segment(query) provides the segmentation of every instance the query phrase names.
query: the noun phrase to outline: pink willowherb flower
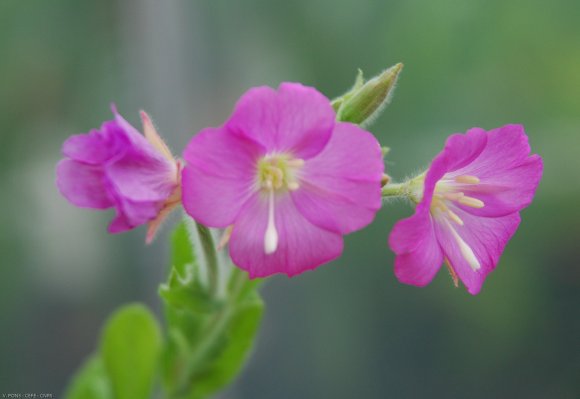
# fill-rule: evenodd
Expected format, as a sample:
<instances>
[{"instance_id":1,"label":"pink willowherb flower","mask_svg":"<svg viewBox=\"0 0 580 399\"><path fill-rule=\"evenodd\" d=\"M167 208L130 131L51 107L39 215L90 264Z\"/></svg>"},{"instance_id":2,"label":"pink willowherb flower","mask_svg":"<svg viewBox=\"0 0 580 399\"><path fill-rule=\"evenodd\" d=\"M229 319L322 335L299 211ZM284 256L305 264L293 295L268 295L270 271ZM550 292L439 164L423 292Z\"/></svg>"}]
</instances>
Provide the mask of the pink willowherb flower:
<instances>
[{"instance_id":1,"label":"pink willowherb flower","mask_svg":"<svg viewBox=\"0 0 580 399\"><path fill-rule=\"evenodd\" d=\"M239 267L248 271L251 277L264 277L278 272L291 276L316 267L339 256L343 247L343 235L359 229L371 222L381 205L380 183L384 167L379 143L371 134L352 124L335 122L335 114L328 99L314 89L293 83L284 83L276 90L266 87L252 88L239 100L230 118L222 127L204 129L191 140L183 154L187 164L183 172L183 201L186 211L198 222L211 227L225 228L230 226L229 252L233 261Z\"/></svg>"},{"instance_id":2,"label":"pink willowherb flower","mask_svg":"<svg viewBox=\"0 0 580 399\"><path fill-rule=\"evenodd\" d=\"M143 136L119 114L113 105L114 119L103 123L99 130L94 129L87 134L74 135L65 141L62 150L67 159L61 160L57 166L57 185L61 193L73 204L79 207L98 209L116 208L116 216L107 229L111 233L124 232L142 224L149 223L147 242L152 240L156 230L163 219L180 201L180 166L157 133L149 117L145 112L141 112L144 132Z\"/></svg>"},{"instance_id":3,"label":"pink willowherb flower","mask_svg":"<svg viewBox=\"0 0 580 399\"><path fill-rule=\"evenodd\" d=\"M541 157L535 154L530 156L530 147L523 127L519 125L509 125L489 131L478 128L471 129L465 134L455 134L449 137L442 152L437 155L426 173L413 180L409 186L410 196L418 203L414 216L397 222L389 238L389 245L396 254L395 273L400 282L423 287L431 281L443 262L447 265L456 285L459 277L471 294L478 294L486 277L496 266L505 246L516 230L520 222L519 211L530 204L542 174L543 166Z\"/></svg>"}]
</instances>

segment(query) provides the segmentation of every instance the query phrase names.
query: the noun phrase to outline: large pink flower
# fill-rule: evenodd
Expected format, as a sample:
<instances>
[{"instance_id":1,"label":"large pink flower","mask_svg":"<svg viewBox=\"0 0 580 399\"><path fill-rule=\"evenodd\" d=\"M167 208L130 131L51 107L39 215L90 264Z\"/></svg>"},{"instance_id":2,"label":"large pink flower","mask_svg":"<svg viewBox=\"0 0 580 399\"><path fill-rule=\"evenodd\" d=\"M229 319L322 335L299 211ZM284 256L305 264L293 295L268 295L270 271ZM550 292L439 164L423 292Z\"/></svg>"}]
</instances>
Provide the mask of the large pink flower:
<instances>
[{"instance_id":1,"label":"large pink flower","mask_svg":"<svg viewBox=\"0 0 580 399\"><path fill-rule=\"evenodd\" d=\"M390 235L389 245L396 254L395 273L401 282L423 287L431 281L443 262L447 264L456 284L459 277L471 294L478 294L488 273L495 268L506 244L515 232L520 222L519 211L530 204L542 174L542 159L537 155L531 155L527 137L521 125L509 125L490 131L474 128L463 134L455 134L449 137L443 151L435 157L427 173L410 183L411 196L418 202L414 216L397 222Z\"/></svg>"},{"instance_id":2,"label":"large pink flower","mask_svg":"<svg viewBox=\"0 0 580 399\"><path fill-rule=\"evenodd\" d=\"M277 91L267 87L252 88L239 100L231 117L222 127L204 129L191 140L183 154L187 164L183 173L183 201L185 209L195 220L210 227L225 228L233 225L229 247L231 258L236 265L248 271L251 277L260 277L282 272L291 276L316 267L339 256L343 247L343 235L359 229L371 222L381 205L380 182L384 166L379 144L371 134L352 124L335 122L335 114L328 99L314 89L293 83L283 83Z\"/></svg>"},{"instance_id":3,"label":"large pink flower","mask_svg":"<svg viewBox=\"0 0 580 399\"><path fill-rule=\"evenodd\" d=\"M109 226L109 233L119 233L149 222L148 243L152 240L157 228L165 216L180 202L179 165L157 133L149 117L145 112L141 113L145 135L141 134L122 117L113 105L114 120L104 122L99 130L94 129L87 134L74 135L65 141L62 151L67 158L60 161L57 166L57 185L62 195L78 207L98 209L116 208L116 216Z\"/></svg>"}]
</instances>

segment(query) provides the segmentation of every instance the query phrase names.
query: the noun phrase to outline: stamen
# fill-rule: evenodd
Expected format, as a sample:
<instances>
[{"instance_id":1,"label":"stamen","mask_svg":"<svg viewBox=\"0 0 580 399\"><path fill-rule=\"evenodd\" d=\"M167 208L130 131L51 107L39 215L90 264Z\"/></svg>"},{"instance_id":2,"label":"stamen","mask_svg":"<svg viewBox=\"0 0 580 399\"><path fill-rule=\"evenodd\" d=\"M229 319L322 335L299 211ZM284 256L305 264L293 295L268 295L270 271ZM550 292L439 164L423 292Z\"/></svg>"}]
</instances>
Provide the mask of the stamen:
<instances>
[{"instance_id":1,"label":"stamen","mask_svg":"<svg viewBox=\"0 0 580 399\"><path fill-rule=\"evenodd\" d=\"M432 206L431 204L433 210L439 210L443 212L445 212L449 209L448 208L442 200L436 199L434 201L433 199Z\"/></svg>"},{"instance_id":2,"label":"stamen","mask_svg":"<svg viewBox=\"0 0 580 399\"><path fill-rule=\"evenodd\" d=\"M269 185L268 212L268 218L267 227L265 232L264 243L264 252L268 255L273 253L276 251L278 244L278 235L275 224L274 200L274 190L272 186L271 181L268 181Z\"/></svg>"},{"instance_id":3,"label":"stamen","mask_svg":"<svg viewBox=\"0 0 580 399\"><path fill-rule=\"evenodd\" d=\"M452 210L448 209L447 210L448 216L457 224L461 226L465 225L464 224L463 220L455 213Z\"/></svg>"},{"instance_id":4,"label":"stamen","mask_svg":"<svg viewBox=\"0 0 580 399\"><path fill-rule=\"evenodd\" d=\"M447 222L447 226L448 226L451 232L459 247L460 252L463 257L471 268L475 271L480 270L481 266L478 260L470 246L462 239L449 222Z\"/></svg>"},{"instance_id":5,"label":"stamen","mask_svg":"<svg viewBox=\"0 0 580 399\"><path fill-rule=\"evenodd\" d=\"M452 201L456 201L460 199L460 198L464 196L464 193L462 192L446 192L441 195L445 198Z\"/></svg>"},{"instance_id":6,"label":"stamen","mask_svg":"<svg viewBox=\"0 0 580 399\"><path fill-rule=\"evenodd\" d=\"M270 170L274 176L273 175L272 183L275 189L279 189L283 185L284 181L284 172L279 168L275 166L273 166Z\"/></svg>"},{"instance_id":7,"label":"stamen","mask_svg":"<svg viewBox=\"0 0 580 399\"><path fill-rule=\"evenodd\" d=\"M480 179L478 177L470 175L463 175L455 177L455 182L462 184L476 184L480 183Z\"/></svg>"},{"instance_id":8,"label":"stamen","mask_svg":"<svg viewBox=\"0 0 580 399\"><path fill-rule=\"evenodd\" d=\"M298 189L300 187L299 183L295 181L292 181L287 183L287 186L290 191L294 191Z\"/></svg>"},{"instance_id":9,"label":"stamen","mask_svg":"<svg viewBox=\"0 0 580 399\"><path fill-rule=\"evenodd\" d=\"M305 162L303 159L298 158L294 158L287 161L286 160L286 164L290 167L301 167L303 166Z\"/></svg>"},{"instance_id":10,"label":"stamen","mask_svg":"<svg viewBox=\"0 0 580 399\"><path fill-rule=\"evenodd\" d=\"M471 197L467 196L463 196L457 200L460 204L471 207L476 208L482 208L486 205L485 204L484 202L478 199Z\"/></svg>"}]
</instances>

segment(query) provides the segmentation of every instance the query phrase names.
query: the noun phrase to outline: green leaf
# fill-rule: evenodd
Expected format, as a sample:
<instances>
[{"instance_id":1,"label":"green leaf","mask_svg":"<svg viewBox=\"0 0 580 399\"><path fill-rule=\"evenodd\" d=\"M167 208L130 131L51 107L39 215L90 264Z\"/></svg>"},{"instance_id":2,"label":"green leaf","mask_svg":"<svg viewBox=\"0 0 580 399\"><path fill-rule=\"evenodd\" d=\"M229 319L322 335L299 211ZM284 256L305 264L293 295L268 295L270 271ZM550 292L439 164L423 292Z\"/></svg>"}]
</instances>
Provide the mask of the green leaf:
<instances>
[{"instance_id":1,"label":"green leaf","mask_svg":"<svg viewBox=\"0 0 580 399\"><path fill-rule=\"evenodd\" d=\"M191 238L185 220L176 227L172 237L172 265L167 284L162 284L159 289L159 294L171 308L182 310L186 310L195 313L201 313L210 312L216 309L221 303L213 297L210 288L201 281L200 275L199 264L193 247L191 244ZM210 234L208 230L204 228L205 234ZM215 251L212 245L211 250Z\"/></svg>"},{"instance_id":2,"label":"green leaf","mask_svg":"<svg viewBox=\"0 0 580 399\"><path fill-rule=\"evenodd\" d=\"M189 235L185 221L181 221L175 229L172 235L171 243L172 245L171 259L172 265L180 274L185 274L186 270L185 269L186 265L197 265L197 261L191 244Z\"/></svg>"},{"instance_id":3,"label":"green leaf","mask_svg":"<svg viewBox=\"0 0 580 399\"><path fill-rule=\"evenodd\" d=\"M201 283L196 265L188 263L186 264L172 267L169 278L167 283L160 286L159 291L160 296L165 300L166 304L175 309L184 310L195 313L208 313L216 310L223 303L213 298L209 290ZM185 271L180 273L180 269Z\"/></svg>"},{"instance_id":4,"label":"green leaf","mask_svg":"<svg viewBox=\"0 0 580 399\"><path fill-rule=\"evenodd\" d=\"M228 290L229 300L222 308L203 320L197 335L193 337L187 336L188 340L187 346L182 343L180 352L178 339L171 349L181 355L173 357L179 364L175 378L170 385L174 387L171 391L176 398L199 399L205 398L227 386L240 371L252 348L260 323L263 314L264 306L256 290L258 282L249 280L246 274L238 269L234 269L231 283Z\"/></svg>"},{"instance_id":5,"label":"green leaf","mask_svg":"<svg viewBox=\"0 0 580 399\"><path fill-rule=\"evenodd\" d=\"M102 359L97 355L93 355L88 359L80 370L74 376L65 394L65 399L114 399L109 379L106 373Z\"/></svg>"},{"instance_id":6,"label":"green leaf","mask_svg":"<svg viewBox=\"0 0 580 399\"><path fill-rule=\"evenodd\" d=\"M194 399L205 398L227 386L241 370L253 346L263 313L264 305L257 292L253 291L240 303L235 306L221 334L215 341L212 349L204 365L191 376L191 395L187 398Z\"/></svg>"},{"instance_id":7,"label":"green leaf","mask_svg":"<svg viewBox=\"0 0 580 399\"><path fill-rule=\"evenodd\" d=\"M155 318L147 308L140 304L131 304L123 307L112 315L105 326L101 339L101 353L106 371L109 376L115 399L127 399L148 398L151 394L162 343L162 339L158 324Z\"/></svg>"}]
</instances>

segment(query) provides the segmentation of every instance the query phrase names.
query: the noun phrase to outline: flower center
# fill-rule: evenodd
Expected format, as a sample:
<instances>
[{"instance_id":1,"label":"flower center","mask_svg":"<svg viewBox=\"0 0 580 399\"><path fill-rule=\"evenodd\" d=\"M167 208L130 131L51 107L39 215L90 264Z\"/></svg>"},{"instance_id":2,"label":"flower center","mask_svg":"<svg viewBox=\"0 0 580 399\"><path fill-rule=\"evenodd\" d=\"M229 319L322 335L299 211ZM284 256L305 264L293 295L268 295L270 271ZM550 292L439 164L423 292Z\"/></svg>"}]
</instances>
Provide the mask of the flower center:
<instances>
[{"instance_id":1,"label":"flower center","mask_svg":"<svg viewBox=\"0 0 580 399\"><path fill-rule=\"evenodd\" d=\"M273 189L274 191L295 190L299 188L297 176L299 170L304 164L304 160L297 158L293 158L289 155L285 154L276 154L274 155L268 155L262 158L258 163L258 182L261 189L268 191Z\"/></svg>"},{"instance_id":2,"label":"flower center","mask_svg":"<svg viewBox=\"0 0 580 399\"><path fill-rule=\"evenodd\" d=\"M467 175L463 175L452 178L443 178L436 184L430 210L432 215L438 218L442 218L451 235L456 242L462 256L474 271L478 270L481 266L471 247L466 243L451 222L460 227L464 225L464 222L452 209L458 204L474 208L482 208L485 206L484 202L476 198L465 195L463 191L480 183L480 179L475 176Z\"/></svg>"},{"instance_id":3,"label":"flower center","mask_svg":"<svg viewBox=\"0 0 580 399\"><path fill-rule=\"evenodd\" d=\"M268 255L274 253L278 246L278 234L275 221L275 194L299 189L298 173L304 164L304 160L298 158L294 158L288 154L275 154L273 155L268 155L259 160L257 167L257 182L260 189L263 193L267 195L268 205L268 220L264 238L264 252Z\"/></svg>"}]
</instances>

